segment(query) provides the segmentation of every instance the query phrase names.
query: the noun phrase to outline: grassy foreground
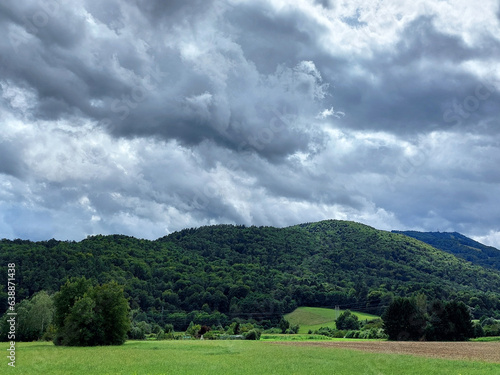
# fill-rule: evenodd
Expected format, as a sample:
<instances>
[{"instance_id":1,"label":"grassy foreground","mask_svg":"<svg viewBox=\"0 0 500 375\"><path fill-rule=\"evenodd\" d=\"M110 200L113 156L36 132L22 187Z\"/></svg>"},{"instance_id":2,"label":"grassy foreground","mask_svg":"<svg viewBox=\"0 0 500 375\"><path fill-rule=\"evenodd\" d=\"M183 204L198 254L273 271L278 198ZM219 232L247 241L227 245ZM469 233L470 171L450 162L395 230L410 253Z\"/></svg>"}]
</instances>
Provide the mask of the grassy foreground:
<instances>
[{"instance_id":1,"label":"grassy foreground","mask_svg":"<svg viewBox=\"0 0 500 375\"><path fill-rule=\"evenodd\" d=\"M306 333L310 330L314 331L322 327L336 328L335 322L336 318L336 311L333 309L314 307L299 307L290 313L285 315L285 318L293 324L300 324L299 333ZM360 321L381 318L374 315L352 311L352 313L358 317ZM339 310L339 314L340 314L346 310Z\"/></svg>"},{"instance_id":2,"label":"grassy foreground","mask_svg":"<svg viewBox=\"0 0 500 375\"><path fill-rule=\"evenodd\" d=\"M343 349L331 348L290 346L258 341L206 341L129 341L124 346L110 347L57 347L49 343L17 343L17 351L16 368L7 367L7 357L2 361L0 373L5 374L65 374L77 375L82 374L172 374L176 375L189 374L288 374L334 374L338 375L367 374L455 374L500 374L500 365L480 362L442 360L393 354L375 354ZM0 347L5 347L7 343L2 343Z\"/></svg>"}]
</instances>

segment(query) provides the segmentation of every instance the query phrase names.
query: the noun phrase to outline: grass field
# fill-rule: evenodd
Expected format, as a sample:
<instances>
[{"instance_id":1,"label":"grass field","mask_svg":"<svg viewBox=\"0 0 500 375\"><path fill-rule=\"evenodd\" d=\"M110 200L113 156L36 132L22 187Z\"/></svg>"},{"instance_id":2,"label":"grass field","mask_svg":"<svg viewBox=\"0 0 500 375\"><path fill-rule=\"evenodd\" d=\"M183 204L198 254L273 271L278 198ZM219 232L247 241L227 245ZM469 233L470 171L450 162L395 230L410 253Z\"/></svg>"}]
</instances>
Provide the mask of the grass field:
<instances>
[{"instance_id":1,"label":"grass field","mask_svg":"<svg viewBox=\"0 0 500 375\"><path fill-rule=\"evenodd\" d=\"M7 367L7 357L0 366L0 373L5 374L83 375L94 374L104 375L109 374L172 374L176 375L189 374L253 374L334 374L338 375L367 374L465 374L469 375L482 374L500 374L500 364L480 362L447 360L418 357L409 355L366 353L349 349L315 346L298 346L259 341L128 341L123 346L78 348L72 347L57 347L50 343L17 343L16 368ZM0 347L7 347L7 343L1 343Z\"/></svg>"},{"instance_id":2,"label":"grass field","mask_svg":"<svg viewBox=\"0 0 500 375\"><path fill-rule=\"evenodd\" d=\"M471 339L471 341L476 342L493 342L500 341L500 336L495 336L493 337L482 337L474 339Z\"/></svg>"},{"instance_id":3,"label":"grass field","mask_svg":"<svg viewBox=\"0 0 500 375\"><path fill-rule=\"evenodd\" d=\"M314 331L322 327L328 327L335 328L336 311L333 309L313 307L300 307L290 313L285 315L285 317L291 324L300 324L299 333L306 333L310 330ZM361 320L369 320L379 318L379 316L356 312L352 312ZM343 312L344 310L339 310L339 314Z\"/></svg>"}]
</instances>

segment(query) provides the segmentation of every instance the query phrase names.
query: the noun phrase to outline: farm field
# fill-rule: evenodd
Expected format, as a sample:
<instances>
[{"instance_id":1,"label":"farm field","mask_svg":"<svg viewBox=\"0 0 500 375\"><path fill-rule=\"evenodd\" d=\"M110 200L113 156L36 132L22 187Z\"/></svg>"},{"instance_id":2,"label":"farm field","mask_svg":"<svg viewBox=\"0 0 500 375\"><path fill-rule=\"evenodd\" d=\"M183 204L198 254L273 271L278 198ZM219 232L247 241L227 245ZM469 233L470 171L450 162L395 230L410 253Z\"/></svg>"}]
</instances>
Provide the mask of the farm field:
<instances>
[{"instance_id":1,"label":"farm field","mask_svg":"<svg viewBox=\"0 0 500 375\"><path fill-rule=\"evenodd\" d=\"M298 333L306 333L310 330L314 331L322 327L336 328L335 322L336 318L336 312L334 309L314 307L299 307L290 313L285 315L285 318L292 324L299 324L300 328ZM352 311L358 317L360 321L375 319L380 317L374 315ZM346 310L339 310L337 314L340 314Z\"/></svg>"},{"instance_id":2,"label":"farm field","mask_svg":"<svg viewBox=\"0 0 500 375\"><path fill-rule=\"evenodd\" d=\"M349 341L339 341L317 342L281 342L279 344L314 347L322 347L352 349L367 352L377 353L406 354L421 356L431 358L478 360L488 362L500 364L500 342L400 342L376 340L369 341L365 340Z\"/></svg>"},{"instance_id":3,"label":"farm field","mask_svg":"<svg viewBox=\"0 0 500 375\"><path fill-rule=\"evenodd\" d=\"M298 342L226 341L128 341L123 346L107 347L57 347L50 343L17 343L16 369L8 368L7 363L3 364L2 374L83 374L176 374L289 374L416 374L500 374L500 363L485 362L480 358L476 360L453 360L401 354L396 354L391 351L381 353L361 352L359 347L349 347L349 345L360 344L360 341L338 340L327 342ZM476 350L500 353L500 343L465 343L475 345ZM401 344L379 341L364 343L368 345ZM464 343L448 343L452 352L455 345Z\"/></svg>"}]
</instances>

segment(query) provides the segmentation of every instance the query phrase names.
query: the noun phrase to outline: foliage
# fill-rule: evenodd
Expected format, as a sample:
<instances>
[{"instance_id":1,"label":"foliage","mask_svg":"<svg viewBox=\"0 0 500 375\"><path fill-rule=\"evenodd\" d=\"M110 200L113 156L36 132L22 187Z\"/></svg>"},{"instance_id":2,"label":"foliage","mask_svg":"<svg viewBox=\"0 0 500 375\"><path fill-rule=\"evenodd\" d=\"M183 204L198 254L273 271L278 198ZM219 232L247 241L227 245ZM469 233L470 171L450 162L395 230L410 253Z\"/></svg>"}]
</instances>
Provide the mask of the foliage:
<instances>
[{"instance_id":1,"label":"foliage","mask_svg":"<svg viewBox=\"0 0 500 375\"><path fill-rule=\"evenodd\" d=\"M203 325L229 325L235 318L256 320L275 327L283 315L299 306L326 307L340 306L378 315L396 296L415 296L422 293L433 299L461 301L472 307L477 318L482 315L500 316L500 272L479 267L404 235L380 231L358 223L331 220L283 228L219 225L179 231L154 241L118 235L89 237L81 242L58 241L54 240L35 242L19 240L0 240L0 262L16 262L23 271L18 275L18 303L43 290L51 294L59 290L70 278L84 276L92 284L103 284L115 281L124 287L125 297L129 299L131 308L143 315L135 320L161 325L172 324L177 331L185 331L190 321ZM0 273L0 314L6 310L5 296L6 274ZM74 296L83 297L79 290L68 295L66 306L74 306ZM57 327L64 323L56 315ZM67 311L59 311L66 317ZM302 329L310 329L301 323Z\"/></svg>"},{"instance_id":2,"label":"foliage","mask_svg":"<svg viewBox=\"0 0 500 375\"><path fill-rule=\"evenodd\" d=\"M480 325L483 331L483 335L488 337L489 336L499 336L500 334L500 321L490 317L483 316L480 320Z\"/></svg>"},{"instance_id":3,"label":"foliage","mask_svg":"<svg viewBox=\"0 0 500 375\"><path fill-rule=\"evenodd\" d=\"M339 316L336 320L336 325L337 329L342 330L359 330L360 326L360 323L357 316L353 314L352 314L350 310L347 310L342 313Z\"/></svg>"},{"instance_id":4,"label":"foliage","mask_svg":"<svg viewBox=\"0 0 500 375\"><path fill-rule=\"evenodd\" d=\"M290 324L289 328L287 329L285 333L292 334L297 334L300 328L300 327L297 323L296 325Z\"/></svg>"},{"instance_id":5,"label":"foliage","mask_svg":"<svg viewBox=\"0 0 500 375\"><path fill-rule=\"evenodd\" d=\"M54 340L55 345L76 346L119 345L124 343L130 326L128 301L123 297L123 289L114 282L92 287L85 278L69 280L54 297L56 334Z\"/></svg>"},{"instance_id":6,"label":"foliage","mask_svg":"<svg viewBox=\"0 0 500 375\"><path fill-rule=\"evenodd\" d=\"M336 326L335 321L338 317L339 312L341 314L346 310L337 310L329 308L309 307L303 306L284 316L292 324L300 324L299 333L305 333L311 330L311 332L319 329L322 327L329 327L335 330ZM372 321L380 318L374 315L353 311L350 312L355 315L356 315L361 323L364 322Z\"/></svg>"},{"instance_id":7,"label":"foliage","mask_svg":"<svg viewBox=\"0 0 500 375\"><path fill-rule=\"evenodd\" d=\"M484 245L465 236L456 232L451 233L443 232L428 232L406 231L392 231L396 233L401 233L429 244L438 249L442 250L473 263L481 266L500 270L500 250L493 247Z\"/></svg>"},{"instance_id":8,"label":"foliage","mask_svg":"<svg viewBox=\"0 0 500 375\"><path fill-rule=\"evenodd\" d=\"M54 310L54 306L52 298L45 290L37 293L30 299L25 299L16 305L16 328L15 335L16 341L33 341L42 339L43 337L47 338L50 333L47 333L53 320ZM9 341L7 335L9 328L6 320L11 317L5 314L0 321L0 341Z\"/></svg>"},{"instance_id":9,"label":"foliage","mask_svg":"<svg viewBox=\"0 0 500 375\"><path fill-rule=\"evenodd\" d=\"M372 329L362 330L353 330L347 331L344 337L347 338L368 339L386 339L389 337L388 336L383 329L371 328Z\"/></svg>"},{"instance_id":10,"label":"foliage","mask_svg":"<svg viewBox=\"0 0 500 375\"><path fill-rule=\"evenodd\" d=\"M259 330L253 329L247 332L243 335L245 340L260 340L261 335L261 331Z\"/></svg>"},{"instance_id":11,"label":"foliage","mask_svg":"<svg viewBox=\"0 0 500 375\"><path fill-rule=\"evenodd\" d=\"M384 329L390 340L396 340L400 341L411 340L418 340L423 337L426 324L425 315L418 309L415 298L396 298L387 308L382 317L384 324Z\"/></svg>"},{"instance_id":12,"label":"foliage","mask_svg":"<svg viewBox=\"0 0 500 375\"><path fill-rule=\"evenodd\" d=\"M282 317L279 323L279 328L281 329L281 333L286 333L286 332L290 327L290 322L284 318Z\"/></svg>"},{"instance_id":13,"label":"foliage","mask_svg":"<svg viewBox=\"0 0 500 375\"><path fill-rule=\"evenodd\" d=\"M426 339L436 341L463 341L475 336L474 335L474 328L469 310L463 302L452 301L444 303L436 301L431 305L430 312L430 316L428 324L426 328Z\"/></svg>"},{"instance_id":14,"label":"foliage","mask_svg":"<svg viewBox=\"0 0 500 375\"><path fill-rule=\"evenodd\" d=\"M166 333L170 333L174 332L174 328L172 324L166 324L164 328L164 332Z\"/></svg>"},{"instance_id":15,"label":"foliage","mask_svg":"<svg viewBox=\"0 0 500 375\"><path fill-rule=\"evenodd\" d=\"M464 341L474 336L474 328L469 309L463 302L455 301L444 302L436 300L431 303L429 307L425 304L419 306L417 298L397 298L388 307L382 317L383 321L384 329L390 340L418 340L441 341Z\"/></svg>"}]
</instances>

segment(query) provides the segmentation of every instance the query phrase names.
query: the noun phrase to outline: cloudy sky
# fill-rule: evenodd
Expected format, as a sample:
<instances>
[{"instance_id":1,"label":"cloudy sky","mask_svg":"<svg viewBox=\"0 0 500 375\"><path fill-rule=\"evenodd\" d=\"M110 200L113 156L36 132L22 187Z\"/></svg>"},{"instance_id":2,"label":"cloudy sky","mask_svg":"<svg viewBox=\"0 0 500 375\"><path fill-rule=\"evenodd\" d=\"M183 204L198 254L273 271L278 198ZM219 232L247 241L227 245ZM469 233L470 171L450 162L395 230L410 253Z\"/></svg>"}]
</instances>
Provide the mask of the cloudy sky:
<instances>
[{"instance_id":1,"label":"cloudy sky","mask_svg":"<svg viewBox=\"0 0 500 375\"><path fill-rule=\"evenodd\" d=\"M32 1L8 0L0 2L0 221L0 238L80 240L91 234L117 233L152 239L183 228L220 223L283 226L326 219L347 219L388 230L457 231L500 248L500 3L495 0L416 0L265 0L142 0Z\"/></svg>"}]
</instances>

